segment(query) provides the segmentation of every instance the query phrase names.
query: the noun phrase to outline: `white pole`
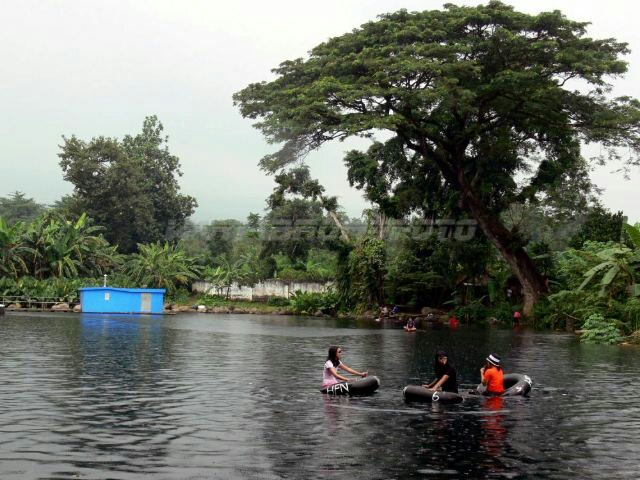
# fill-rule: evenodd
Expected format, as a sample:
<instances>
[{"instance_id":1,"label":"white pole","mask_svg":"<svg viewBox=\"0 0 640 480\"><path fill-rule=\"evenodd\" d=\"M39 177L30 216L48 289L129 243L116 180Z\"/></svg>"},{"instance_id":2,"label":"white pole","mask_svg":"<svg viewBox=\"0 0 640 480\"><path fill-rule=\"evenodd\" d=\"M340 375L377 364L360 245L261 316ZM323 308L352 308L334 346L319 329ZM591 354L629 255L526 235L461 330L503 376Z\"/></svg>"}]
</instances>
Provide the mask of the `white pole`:
<instances>
[{"instance_id":1,"label":"white pole","mask_svg":"<svg viewBox=\"0 0 640 480\"><path fill-rule=\"evenodd\" d=\"M104 277L104 281L103 286L106 287L107 285L107 274L104 274L103 277Z\"/></svg>"}]
</instances>

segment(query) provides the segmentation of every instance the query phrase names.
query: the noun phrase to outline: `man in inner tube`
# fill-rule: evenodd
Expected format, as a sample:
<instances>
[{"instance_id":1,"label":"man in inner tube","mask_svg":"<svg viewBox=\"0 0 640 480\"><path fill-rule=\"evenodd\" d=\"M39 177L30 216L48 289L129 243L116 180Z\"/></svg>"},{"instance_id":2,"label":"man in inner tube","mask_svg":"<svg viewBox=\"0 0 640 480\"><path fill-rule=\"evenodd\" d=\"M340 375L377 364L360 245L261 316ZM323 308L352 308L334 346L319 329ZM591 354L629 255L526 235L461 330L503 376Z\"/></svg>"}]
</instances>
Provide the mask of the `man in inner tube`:
<instances>
[{"instance_id":1,"label":"man in inner tube","mask_svg":"<svg viewBox=\"0 0 640 480\"><path fill-rule=\"evenodd\" d=\"M480 369L481 377L481 383L486 389L484 393L496 395L500 395L504 393L503 371L502 371L500 359L496 354L490 354L486 359L486 364Z\"/></svg>"}]
</instances>

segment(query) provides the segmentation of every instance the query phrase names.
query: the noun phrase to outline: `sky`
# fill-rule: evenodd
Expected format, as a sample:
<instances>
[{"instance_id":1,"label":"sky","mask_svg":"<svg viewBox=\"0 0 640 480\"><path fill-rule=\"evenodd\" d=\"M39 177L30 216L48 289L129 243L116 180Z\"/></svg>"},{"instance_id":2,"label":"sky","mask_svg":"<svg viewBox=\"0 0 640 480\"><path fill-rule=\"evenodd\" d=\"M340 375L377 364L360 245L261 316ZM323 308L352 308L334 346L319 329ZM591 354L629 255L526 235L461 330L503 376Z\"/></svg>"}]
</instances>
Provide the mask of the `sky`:
<instances>
[{"instance_id":1,"label":"sky","mask_svg":"<svg viewBox=\"0 0 640 480\"><path fill-rule=\"evenodd\" d=\"M74 189L62 176L58 156L63 134L88 140L101 135L119 138L140 132L145 116L157 115L165 127L171 153L180 157L183 175L180 179L181 192L195 197L200 205L192 218L199 222L228 218L245 219L250 212L262 213L275 183L256 166L262 156L274 150L232 104L232 95L250 83L274 78L270 70L285 60L303 57L318 43L347 32L383 13L405 8L410 11L440 9L446 1L339 0L297 1L139 0L58 0L1 0L0 27L0 197L19 190L40 203L50 204ZM628 0L530 0L505 2L528 14L560 9L569 19L592 22L588 34L596 39L613 37L630 45L629 70L624 78L614 79L614 94L640 98L640 30L633 21L640 9ZM307 158L313 175L326 187L327 194L336 196L349 216L358 218L366 204L360 192L348 185L342 158L346 150L367 145L361 140L327 145ZM595 168L591 179L604 190L601 201L610 209L623 211L631 222L640 221L640 168L631 171L630 181L615 172L619 165ZM485 3L478 0L451 3L474 5Z\"/></svg>"}]
</instances>

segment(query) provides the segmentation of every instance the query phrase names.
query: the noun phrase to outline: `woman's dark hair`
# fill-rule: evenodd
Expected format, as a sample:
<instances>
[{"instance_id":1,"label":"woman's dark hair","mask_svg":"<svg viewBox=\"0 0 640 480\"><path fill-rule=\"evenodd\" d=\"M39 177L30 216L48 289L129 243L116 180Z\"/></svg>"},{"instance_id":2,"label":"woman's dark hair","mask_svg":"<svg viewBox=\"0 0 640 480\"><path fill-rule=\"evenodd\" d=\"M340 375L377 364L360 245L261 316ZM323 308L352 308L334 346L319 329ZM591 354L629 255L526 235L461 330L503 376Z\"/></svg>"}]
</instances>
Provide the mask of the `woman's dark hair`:
<instances>
[{"instance_id":1,"label":"woman's dark hair","mask_svg":"<svg viewBox=\"0 0 640 480\"><path fill-rule=\"evenodd\" d=\"M339 346L332 346L329 348L327 360L331 361L334 367L338 367L338 366L340 362L337 357L337 353L340 348Z\"/></svg>"},{"instance_id":2,"label":"woman's dark hair","mask_svg":"<svg viewBox=\"0 0 640 480\"><path fill-rule=\"evenodd\" d=\"M434 372L436 377L438 378L442 377L442 375L446 374L451 366L447 354L441 350L436 352L434 362ZM443 365L439 361L439 357L443 356L447 356L447 363Z\"/></svg>"}]
</instances>

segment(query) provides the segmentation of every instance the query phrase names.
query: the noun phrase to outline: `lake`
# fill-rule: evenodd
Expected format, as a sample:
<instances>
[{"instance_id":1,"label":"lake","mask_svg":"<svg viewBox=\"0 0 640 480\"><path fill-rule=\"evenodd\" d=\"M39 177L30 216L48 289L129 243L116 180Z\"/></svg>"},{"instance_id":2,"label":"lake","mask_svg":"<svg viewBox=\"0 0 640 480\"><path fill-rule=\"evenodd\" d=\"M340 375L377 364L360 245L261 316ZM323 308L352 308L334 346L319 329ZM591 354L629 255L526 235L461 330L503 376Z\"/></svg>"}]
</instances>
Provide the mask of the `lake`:
<instances>
[{"instance_id":1,"label":"lake","mask_svg":"<svg viewBox=\"0 0 640 480\"><path fill-rule=\"evenodd\" d=\"M8 313L0 319L0 472L1 479L104 479L416 479L465 478L639 478L640 449L640 350L635 347L581 345L574 335L464 326L406 333L397 325L364 321L279 316L186 314L171 316L140 316ZM457 370L465 401L457 405L406 404L401 396L404 385L431 381L435 350L445 349ZM382 387L369 397L327 397L318 392L329 345L342 345L344 363L379 377ZM484 398L466 393L479 381L479 369L490 352L501 355L505 371L530 374L535 384L529 398Z\"/></svg>"}]
</instances>

